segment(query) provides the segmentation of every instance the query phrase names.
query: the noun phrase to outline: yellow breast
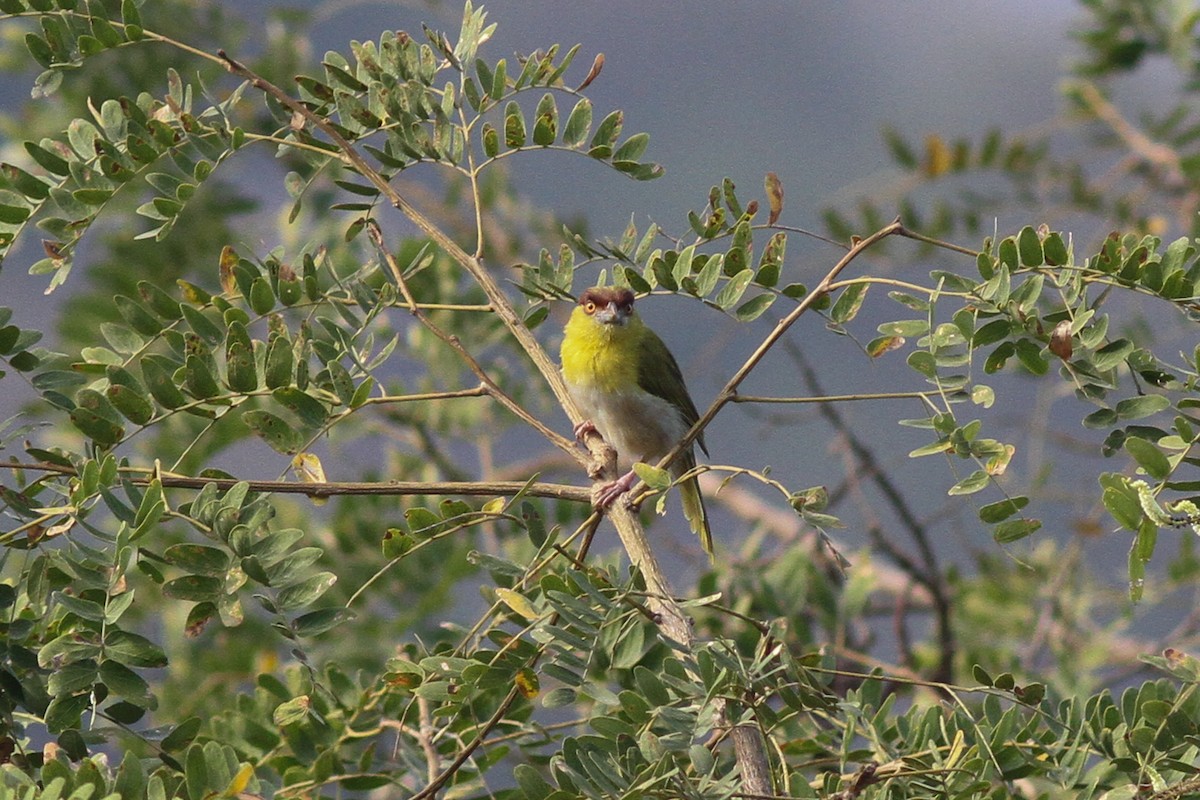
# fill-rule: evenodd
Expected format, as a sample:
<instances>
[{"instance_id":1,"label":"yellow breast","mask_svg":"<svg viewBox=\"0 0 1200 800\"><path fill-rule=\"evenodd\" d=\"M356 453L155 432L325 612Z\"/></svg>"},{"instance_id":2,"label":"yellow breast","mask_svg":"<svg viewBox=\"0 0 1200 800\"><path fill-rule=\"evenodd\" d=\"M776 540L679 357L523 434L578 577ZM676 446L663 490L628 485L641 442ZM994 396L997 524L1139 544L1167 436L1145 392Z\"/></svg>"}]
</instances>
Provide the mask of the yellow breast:
<instances>
[{"instance_id":1,"label":"yellow breast","mask_svg":"<svg viewBox=\"0 0 1200 800\"><path fill-rule=\"evenodd\" d=\"M566 326L560 354L564 379L569 384L598 390L602 392L632 391L637 388L639 341L644 326L635 318L625 325L609 325L598 323L577 306Z\"/></svg>"}]
</instances>

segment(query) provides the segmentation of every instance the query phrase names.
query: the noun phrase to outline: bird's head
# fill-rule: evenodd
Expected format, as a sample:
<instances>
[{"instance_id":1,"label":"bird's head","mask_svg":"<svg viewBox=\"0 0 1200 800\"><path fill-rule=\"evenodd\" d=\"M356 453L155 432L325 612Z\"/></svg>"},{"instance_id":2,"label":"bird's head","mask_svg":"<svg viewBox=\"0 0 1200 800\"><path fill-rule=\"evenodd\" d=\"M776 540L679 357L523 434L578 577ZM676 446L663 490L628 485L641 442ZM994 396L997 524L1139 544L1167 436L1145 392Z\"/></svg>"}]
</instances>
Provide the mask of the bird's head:
<instances>
[{"instance_id":1,"label":"bird's head","mask_svg":"<svg viewBox=\"0 0 1200 800\"><path fill-rule=\"evenodd\" d=\"M633 318L634 293L629 288L613 287L594 287L585 291L579 299L578 308L588 317L604 325L624 326Z\"/></svg>"}]
</instances>

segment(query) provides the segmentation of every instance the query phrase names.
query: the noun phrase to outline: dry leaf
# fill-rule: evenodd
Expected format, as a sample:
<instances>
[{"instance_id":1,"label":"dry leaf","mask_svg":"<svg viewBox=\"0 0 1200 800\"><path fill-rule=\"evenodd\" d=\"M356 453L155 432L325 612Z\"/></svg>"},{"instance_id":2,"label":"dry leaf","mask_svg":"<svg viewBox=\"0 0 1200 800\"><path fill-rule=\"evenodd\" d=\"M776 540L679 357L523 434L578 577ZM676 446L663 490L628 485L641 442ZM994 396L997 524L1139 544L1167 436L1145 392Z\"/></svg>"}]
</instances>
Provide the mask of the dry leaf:
<instances>
[{"instance_id":1,"label":"dry leaf","mask_svg":"<svg viewBox=\"0 0 1200 800\"><path fill-rule=\"evenodd\" d=\"M784 196L784 192L782 184L777 174L773 172L768 172L764 181L764 186L768 199L770 210L768 225L774 225L781 214L783 208Z\"/></svg>"},{"instance_id":2,"label":"dry leaf","mask_svg":"<svg viewBox=\"0 0 1200 800\"><path fill-rule=\"evenodd\" d=\"M1073 351L1073 344L1071 330L1071 321L1063 320L1056 325L1051 334L1048 347L1051 353L1066 361L1071 358Z\"/></svg>"}]
</instances>

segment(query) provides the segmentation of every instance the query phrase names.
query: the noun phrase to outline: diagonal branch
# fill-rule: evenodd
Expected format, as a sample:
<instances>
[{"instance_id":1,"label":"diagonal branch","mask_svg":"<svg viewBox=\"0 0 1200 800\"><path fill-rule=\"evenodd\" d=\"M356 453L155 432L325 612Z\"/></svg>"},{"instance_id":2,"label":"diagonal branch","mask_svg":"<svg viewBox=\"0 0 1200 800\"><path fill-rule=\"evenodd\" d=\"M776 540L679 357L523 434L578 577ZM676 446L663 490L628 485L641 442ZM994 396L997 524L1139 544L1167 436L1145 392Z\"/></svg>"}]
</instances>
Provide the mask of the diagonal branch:
<instances>
[{"instance_id":1,"label":"diagonal branch","mask_svg":"<svg viewBox=\"0 0 1200 800\"><path fill-rule=\"evenodd\" d=\"M829 287L841 272L857 257L880 241L892 235L907 235L906 230L898 219L863 239L856 241L850 249L830 270L811 292L803 298L791 312L777 323L775 327L727 382L710 405L691 428L672 450L657 463L658 468L666 468L686 449L691 447L693 442L723 408L736 397L738 388L791 326L821 298L825 295ZM638 493L644 484L634 486L634 493Z\"/></svg>"},{"instance_id":2,"label":"diagonal branch","mask_svg":"<svg viewBox=\"0 0 1200 800\"><path fill-rule=\"evenodd\" d=\"M469 368L484 385L491 396L512 413L532 427L561 449L574 453L576 449L571 441L552 430L522 407L489 376L456 336L449 334L433 323L416 302L402 271L393 254L387 249L379 226L372 219L367 226L369 235L388 267L403 297L408 310L416 319L436 336L452 348L467 364Z\"/></svg>"}]
</instances>

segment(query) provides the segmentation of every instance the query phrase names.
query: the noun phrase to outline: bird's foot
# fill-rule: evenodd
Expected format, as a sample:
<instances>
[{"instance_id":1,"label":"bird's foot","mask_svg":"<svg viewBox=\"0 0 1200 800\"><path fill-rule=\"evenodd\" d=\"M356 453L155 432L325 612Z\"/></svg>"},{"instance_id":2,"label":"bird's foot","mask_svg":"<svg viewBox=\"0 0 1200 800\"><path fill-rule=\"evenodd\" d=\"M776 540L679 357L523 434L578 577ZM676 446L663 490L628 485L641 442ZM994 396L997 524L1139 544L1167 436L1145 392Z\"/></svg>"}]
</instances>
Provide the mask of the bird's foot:
<instances>
[{"instance_id":1,"label":"bird's foot","mask_svg":"<svg viewBox=\"0 0 1200 800\"><path fill-rule=\"evenodd\" d=\"M630 471L618 479L602 487L594 494L593 503L596 508L606 509L622 495L630 491L637 479L636 472Z\"/></svg>"},{"instance_id":2,"label":"bird's foot","mask_svg":"<svg viewBox=\"0 0 1200 800\"><path fill-rule=\"evenodd\" d=\"M597 432L597 430L593 422L586 419L574 426L573 432L575 437L579 442L583 443L584 439L587 434Z\"/></svg>"}]
</instances>

